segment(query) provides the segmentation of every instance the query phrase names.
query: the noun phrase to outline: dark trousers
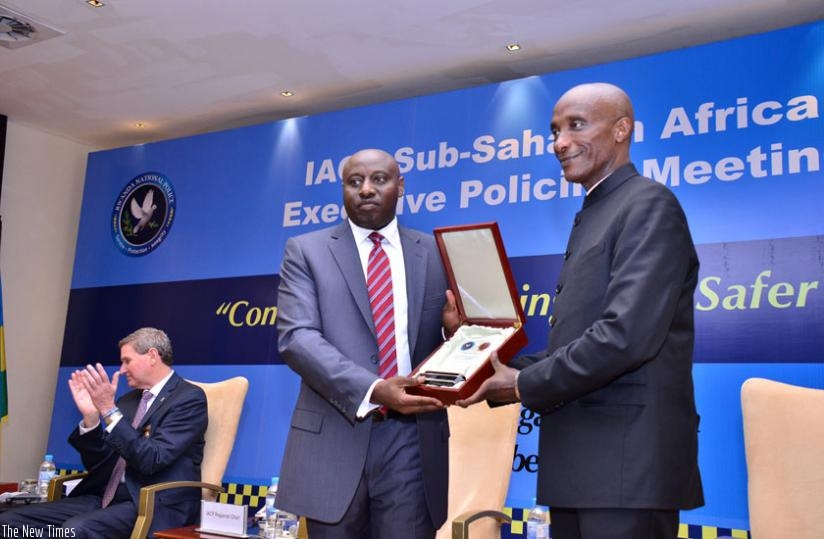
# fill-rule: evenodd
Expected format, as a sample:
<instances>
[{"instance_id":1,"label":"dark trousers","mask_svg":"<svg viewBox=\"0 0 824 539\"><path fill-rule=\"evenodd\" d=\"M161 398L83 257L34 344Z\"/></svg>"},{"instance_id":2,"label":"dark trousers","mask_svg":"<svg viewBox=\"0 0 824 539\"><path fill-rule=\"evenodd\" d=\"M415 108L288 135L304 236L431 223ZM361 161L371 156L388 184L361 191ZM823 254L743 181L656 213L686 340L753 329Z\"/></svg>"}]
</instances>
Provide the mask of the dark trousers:
<instances>
[{"instance_id":1,"label":"dark trousers","mask_svg":"<svg viewBox=\"0 0 824 539\"><path fill-rule=\"evenodd\" d=\"M12 537L10 530L16 530L16 537L72 537L76 539L128 539L135 522L137 511L124 484L120 485L111 504L105 509L101 508L102 497L98 495L84 495L63 498L55 502L37 503L20 506L0 513L0 530L6 530L6 535ZM56 527L64 530L55 531ZM40 529L41 533L33 532Z\"/></svg>"},{"instance_id":2,"label":"dark trousers","mask_svg":"<svg viewBox=\"0 0 824 539\"><path fill-rule=\"evenodd\" d=\"M679 511L675 510L611 509L573 509L552 507L550 510L552 539L677 539Z\"/></svg>"},{"instance_id":3,"label":"dark trousers","mask_svg":"<svg viewBox=\"0 0 824 539\"><path fill-rule=\"evenodd\" d=\"M364 471L351 504L340 523L330 524L308 519L308 535L313 539L433 539L435 532L425 500L417 426L414 416L402 417L392 416L392 418L373 423L370 442Z\"/></svg>"}]
</instances>

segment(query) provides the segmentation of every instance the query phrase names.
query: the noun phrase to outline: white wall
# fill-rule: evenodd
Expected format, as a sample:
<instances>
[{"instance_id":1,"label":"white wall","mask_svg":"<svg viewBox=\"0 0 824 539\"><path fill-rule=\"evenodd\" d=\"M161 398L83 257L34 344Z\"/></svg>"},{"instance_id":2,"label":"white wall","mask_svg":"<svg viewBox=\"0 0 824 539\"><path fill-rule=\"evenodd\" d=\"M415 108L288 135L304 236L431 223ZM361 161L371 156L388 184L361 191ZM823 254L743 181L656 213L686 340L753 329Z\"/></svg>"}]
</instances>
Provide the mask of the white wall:
<instances>
[{"instance_id":1,"label":"white wall","mask_svg":"<svg viewBox=\"0 0 824 539\"><path fill-rule=\"evenodd\" d=\"M18 124L10 117L8 125L0 212L3 218L2 242L0 256L9 398L9 418L0 430L0 479L8 482L34 476L46 450L65 323L86 166L87 154L95 149Z\"/></svg>"}]
</instances>

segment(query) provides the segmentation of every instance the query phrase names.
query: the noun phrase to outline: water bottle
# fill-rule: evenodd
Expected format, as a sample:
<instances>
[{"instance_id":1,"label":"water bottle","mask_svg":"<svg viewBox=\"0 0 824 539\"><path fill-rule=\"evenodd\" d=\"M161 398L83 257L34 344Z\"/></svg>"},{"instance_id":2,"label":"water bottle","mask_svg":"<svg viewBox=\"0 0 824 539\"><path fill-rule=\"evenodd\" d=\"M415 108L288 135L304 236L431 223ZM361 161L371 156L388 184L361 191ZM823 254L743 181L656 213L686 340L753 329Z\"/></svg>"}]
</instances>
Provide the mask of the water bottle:
<instances>
[{"instance_id":1,"label":"water bottle","mask_svg":"<svg viewBox=\"0 0 824 539\"><path fill-rule=\"evenodd\" d=\"M533 506L529 511L527 521L527 539L549 539L550 535L549 528L550 524L549 515L549 511L546 506L538 505L533 497Z\"/></svg>"},{"instance_id":2,"label":"water bottle","mask_svg":"<svg viewBox=\"0 0 824 539\"><path fill-rule=\"evenodd\" d=\"M279 477L272 477L271 483L266 495L264 510L264 521L261 526L264 531L262 535L267 539L281 539L296 538L298 529L298 517L291 513L281 510L277 508L277 498L279 481Z\"/></svg>"},{"instance_id":3,"label":"water bottle","mask_svg":"<svg viewBox=\"0 0 824 539\"><path fill-rule=\"evenodd\" d=\"M46 454L42 463L40 464L38 476L38 493L42 499L47 498L48 494L49 484L51 480L56 474L56 467L53 461L53 454Z\"/></svg>"},{"instance_id":4,"label":"water bottle","mask_svg":"<svg viewBox=\"0 0 824 539\"><path fill-rule=\"evenodd\" d=\"M279 477L275 476L271 478L271 482L266 494L265 503L265 510L264 517L267 523L270 517L276 513L276 499L279 481Z\"/></svg>"},{"instance_id":5,"label":"water bottle","mask_svg":"<svg viewBox=\"0 0 824 539\"><path fill-rule=\"evenodd\" d=\"M276 539L292 539L297 538L299 521L297 515L281 510L277 510L277 522L275 535Z\"/></svg>"},{"instance_id":6,"label":"water bottle","mask_svg":"<svg viewBox=\"0 0 824 539\"><path fill-rule=\"evenodd\" d=\"M277 476L273 476L269 487L266 494L264 509L263 514L263 519L260 525L261 534L260 535L266 539L274 539L277 526L277 516L276 501L279 479Z\"/></svg>"}]
</instances>

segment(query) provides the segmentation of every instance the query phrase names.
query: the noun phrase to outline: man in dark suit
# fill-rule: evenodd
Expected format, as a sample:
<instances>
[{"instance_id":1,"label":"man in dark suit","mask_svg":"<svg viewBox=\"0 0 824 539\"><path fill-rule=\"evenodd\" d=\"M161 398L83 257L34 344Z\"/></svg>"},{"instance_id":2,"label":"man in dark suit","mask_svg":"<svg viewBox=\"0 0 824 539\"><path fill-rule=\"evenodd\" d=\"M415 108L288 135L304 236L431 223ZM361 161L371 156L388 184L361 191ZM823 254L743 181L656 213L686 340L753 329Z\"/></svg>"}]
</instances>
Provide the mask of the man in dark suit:
<instances>
[{"instance_id":1,"label":"man in dark suit","mask_svg":"<svg viewBox=\"0 0 824 539\"><path fill-rule=\"evenodd\" d=\"M129 538L136 516L141 486L174 480L200 480L200 465L203 457L204 437L208 419L206 397L202 390L179 377L171 368L173 356L169 338L163 331L152 328L141 328L120 341L121 367L110 379L100 363L73 372L68 385L83 419L68 440L79 451L84 466L89 473L66 498L50 503L34 504L0 514L0 524L34 533L32 529L40 529L43 537L67 537L95 539ZM158 493L151 530L179 527L196 521L201 497L199 489L172 489ZM114 402L120 375L125 376L132 390Z\"/></svg>"},{"instance_id":2,"label":"man in dark suit","mask_svg":"<svg viewBox=\"0 0 824 539\"><path fill-rule=\"evenodd\" d=\"M302 380L280 473L277 507L308 517L308 534L314 539L337 538L430 538L445 520L447 503L449 425L443 404L434 398L409 395L404 388L420 383L407 375L442 341L442 315L445 326L454 329L458 322L453 300L443 312L447 282L433 237L399 226L395 214L396 203L403 193L404 182L395 159L381 150L362 150L349 157L342 171L343 197L348 220L336 226L288 239L281 268L278 301L279 353ZM380 275L391 274L391 283L373 284L373 263L384 255L389 258ZM392 307L392 324L386 329L379 307ZM379 288L390 295L382 303L371 296Z\"/></svg>"},{"instance_id":3,"label":"man in dark suit","mask_svg":"<svg viewBox=\"0 0 824 539\"><path fill-rule=\"evenodd\" d=\"M515 359L507 368L494 359L496 371L463 406L485 399L501 402L519 401L541 414L539 452L538 501L550 506L552 534L555 539L653 539L677 537L678 510L703 506L703 495L697 460L698 417L694 401L692 363L694 334L693 299L699 265L685 216L673 194L664 186L639 175L628 156L634 121L632 105L623 90L608 83L578 85L564 94L554 108L551 127L554 137L554 149L568 181L581 184L588 191L581 210L575 217L557 287L548 349L540 354Z\"/></svg>"}]
</instances>

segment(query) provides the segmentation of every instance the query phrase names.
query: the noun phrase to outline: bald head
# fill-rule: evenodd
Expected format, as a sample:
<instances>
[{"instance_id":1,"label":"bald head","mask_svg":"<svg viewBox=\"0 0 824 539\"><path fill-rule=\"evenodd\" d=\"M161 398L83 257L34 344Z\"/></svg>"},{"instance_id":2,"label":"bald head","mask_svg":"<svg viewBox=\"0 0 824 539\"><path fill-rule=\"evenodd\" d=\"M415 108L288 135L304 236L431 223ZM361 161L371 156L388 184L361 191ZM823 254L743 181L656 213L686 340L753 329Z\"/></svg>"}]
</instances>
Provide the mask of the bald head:
<instances>
[{"instance_id":1,"label":"bald head","mask_svg":"<svg viewBox=\"0 0 824 539\"><path fill-rule=\"evenodd\" d=\"M629 97L624 90L619 87L609 83L598 82L578 85L565 92L558 101L558 105L568 99L598 109L601 113L618 118L627 117L632 124L634 120L634 111Z\"/></svg>"},{"instance_id":2,"label":"bald head","mask_svg":"<svg viewBox=\"0 0 824 539\"><path fill-rule=\"evenodd\" d=\"M634 114L630 99L620 87L606 83L590 83L573 87L562 95L554 107L551 128L555 138L554 149L568 181L582 184L587 190L619 167L629 162L629 146L634 123Z\"/></svg>"}]
</instances>

